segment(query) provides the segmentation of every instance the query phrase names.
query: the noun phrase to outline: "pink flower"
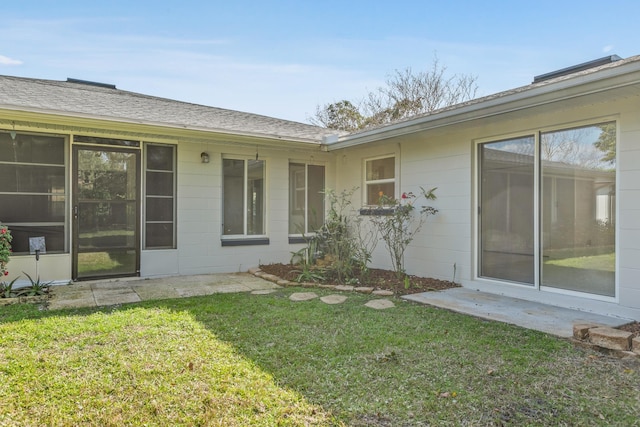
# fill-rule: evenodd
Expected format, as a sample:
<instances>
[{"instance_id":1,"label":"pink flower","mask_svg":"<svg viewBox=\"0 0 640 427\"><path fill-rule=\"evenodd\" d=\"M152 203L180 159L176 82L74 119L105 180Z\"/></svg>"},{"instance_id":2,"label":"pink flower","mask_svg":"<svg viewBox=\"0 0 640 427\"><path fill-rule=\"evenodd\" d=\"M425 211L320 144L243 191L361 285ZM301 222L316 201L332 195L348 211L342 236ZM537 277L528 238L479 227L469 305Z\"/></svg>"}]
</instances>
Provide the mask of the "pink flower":
<instances>
[{"instance_id":1,"label":"pink flower","mask_svg":"<svg viewBox=\"0 0 640 427\"><path fill-rule=\"evenodd\" d=\"M1 233L2 234L6 234L7 229L6 228L2 228Z\"/></svg>"},{"instance_id":2,"label":"pink flower","mask_svg":"<svg viewBox=\"0 0 640 427\"><path fill-rule=\"evenodd\" d=\"M408 197L408 196L404 191L401 196L402 199L407 199Z\"/></svg>"},{"instance_id":3,"label":"pink flower","mask_svg":"<svg viewBox=\"0 0 640 427\"><path fill-rule=\"evenodd\" d=\"M4 274L6 276L10 273L7 271L5 271Z\"/></svg>"}]
</instances>

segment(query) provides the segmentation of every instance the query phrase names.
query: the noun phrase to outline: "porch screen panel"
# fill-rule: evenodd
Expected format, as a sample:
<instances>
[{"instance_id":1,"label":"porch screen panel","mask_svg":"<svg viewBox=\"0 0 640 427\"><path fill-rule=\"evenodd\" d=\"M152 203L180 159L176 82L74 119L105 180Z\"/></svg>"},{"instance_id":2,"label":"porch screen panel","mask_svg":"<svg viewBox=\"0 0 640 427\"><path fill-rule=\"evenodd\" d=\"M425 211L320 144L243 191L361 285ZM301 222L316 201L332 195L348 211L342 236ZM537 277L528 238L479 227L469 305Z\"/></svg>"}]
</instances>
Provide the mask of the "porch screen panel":
<instances>
[{"instance_id":1,"label":"porch screen panel","mask_svg":"<svg viewBox=\"0 0 640 427\"><path fill-rule=\"evenodd\" d=\"M175 213L175 184L176 176L175 147L170 145L154 144L146 144L145 169L145 236L144 241L145 249L170 249L176 247Z\"/></svg>"},{"instance_id":2,"label":"porch screen panel","mask_svg":"<svg viewBox=\"0 0 640 427\"><path fill-rule=\"evenodd\" d=\"M66 140L62 137L39 134L31 134L0 132L0 221L10 228L13 236L12 247L14 255L29 253L29 237L45 237L47 253L61 253L67 251L65 238L67 226L66 210L67 202L65 149Z\"/></svg>"},{"instance_id":3,"label":"porch screen panel","mask_svg":"<svg viewBox=\"0 0 640 427\"><path fill-rule=\"evenodd\" d=\"M535 143L534 136L520 138L479 145L480 169L480 191L479 222L480 230L479 272L480 276L534 285L534 269L534 161Z\"/></svg>"},{"instance_id":4,"label":"porch screen panel","mask_svg":"<svg viewBox=\"0 0 640 427\"><path fill-rule=\"evenodd\" d=\"M542 286L609 296L615 296L615 256L616 136L614 123L604 124L545 133L541 133L542 185Z\"/></svg>"}]
</instances>

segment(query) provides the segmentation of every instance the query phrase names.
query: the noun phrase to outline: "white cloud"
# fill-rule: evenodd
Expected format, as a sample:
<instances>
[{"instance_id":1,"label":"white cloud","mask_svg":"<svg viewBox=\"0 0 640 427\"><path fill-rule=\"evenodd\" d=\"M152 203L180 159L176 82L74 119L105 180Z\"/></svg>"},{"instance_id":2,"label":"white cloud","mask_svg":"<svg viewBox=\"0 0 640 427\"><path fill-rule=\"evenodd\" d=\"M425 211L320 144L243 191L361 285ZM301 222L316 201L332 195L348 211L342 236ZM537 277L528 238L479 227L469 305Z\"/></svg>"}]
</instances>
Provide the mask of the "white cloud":
<instances>
[{"instance_id":1,"label":"white cloud","mask_svg":"<svg viewBox=\"0 0 640 427\"><path fill-rule=\"evenodd\" d=\"M14 59L1 55L0 56L0 65L13 66L18 65L22 65L23 63L22 61Z\"/></svg>"},{"instance_id":2,"label":"white cloud","mask_svg":"<svg viewBox=\"0 0 640 427\"><path fill-rule=\"evenodd\" d=\"M613 50L614 48L614 46L612 45L608 45L604 46L602 50L604 52L602 53L607 53Z\"/></svg>"}]
</instances>

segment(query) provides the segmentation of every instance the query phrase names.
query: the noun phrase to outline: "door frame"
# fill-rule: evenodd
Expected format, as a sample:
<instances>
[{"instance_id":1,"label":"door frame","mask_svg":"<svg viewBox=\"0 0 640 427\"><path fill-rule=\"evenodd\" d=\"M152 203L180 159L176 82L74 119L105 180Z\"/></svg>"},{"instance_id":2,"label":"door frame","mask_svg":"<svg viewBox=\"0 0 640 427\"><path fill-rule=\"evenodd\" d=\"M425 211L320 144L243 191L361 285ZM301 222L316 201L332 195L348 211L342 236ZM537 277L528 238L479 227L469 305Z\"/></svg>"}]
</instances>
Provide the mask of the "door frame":
<instances>
[{"instance_id":1,"label":"door frame","mask_svg":"<svg viewBox=\"0 0 640 427\"><path fill-rule=\"evenodd\" d=\"M72 181L71 188L72 192L71 203L71 238L72 278L74 281L79 280L91 280L105 278L128 277L136 277L140 275L141 235L141 190L142 164L141 162L142 152L141 148L134 148L108 145L86 144L73 143L72 148ZM78 208L78 150L102 151L130 153L135 155L136 175L136 186L135 193L136 197L135 208L135 214L134 249L136 253L135 258L135 272L131 273L106 275L100 275L78 278L79 233Z\"/></svg>"}]
</instances>

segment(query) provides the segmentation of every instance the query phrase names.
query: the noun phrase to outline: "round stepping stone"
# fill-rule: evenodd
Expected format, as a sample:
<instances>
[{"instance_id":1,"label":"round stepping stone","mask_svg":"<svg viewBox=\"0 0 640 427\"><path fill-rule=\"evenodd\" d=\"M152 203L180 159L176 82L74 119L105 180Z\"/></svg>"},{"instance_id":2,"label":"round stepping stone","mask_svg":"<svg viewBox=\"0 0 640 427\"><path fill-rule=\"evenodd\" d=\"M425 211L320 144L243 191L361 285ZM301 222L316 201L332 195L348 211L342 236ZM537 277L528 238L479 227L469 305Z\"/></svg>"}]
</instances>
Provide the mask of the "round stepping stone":
<instances>
[{"instance_id":1,"label":"round stepping stone","mask_svg":"<svg viewBox=\"0 0 640 427\"><path fill-rule=\"evenodd\" d=\"M294 293L290 295L289 299L292 301L306 301L317 298L319 296L315 293L311 292L303 292L299 293Z\"/></svg>"},{"instance_id":2,"label":"round stepping stone","mask_svg":"<svg viewBox=\"0 0 640 427\"><path fill-rule=\"evenodd\" d=\"M320 298L321 301L327 304L340 304L346 301L347 297L342 295L329 295Z\"/></svg>"},{"instance_id":3,"label":"round stepping stone","mask_svg":"<svg viewBox=\"0 0 640 427\"><path fill-rule=\"evenodd\" d=\"M395 305L392 301L385 299L375 299L377 300L372 300L366 303L365 306L375 309L380 309L378 310L384 309L391 308L395 307Z\"/></svg>"}]
</instances>

